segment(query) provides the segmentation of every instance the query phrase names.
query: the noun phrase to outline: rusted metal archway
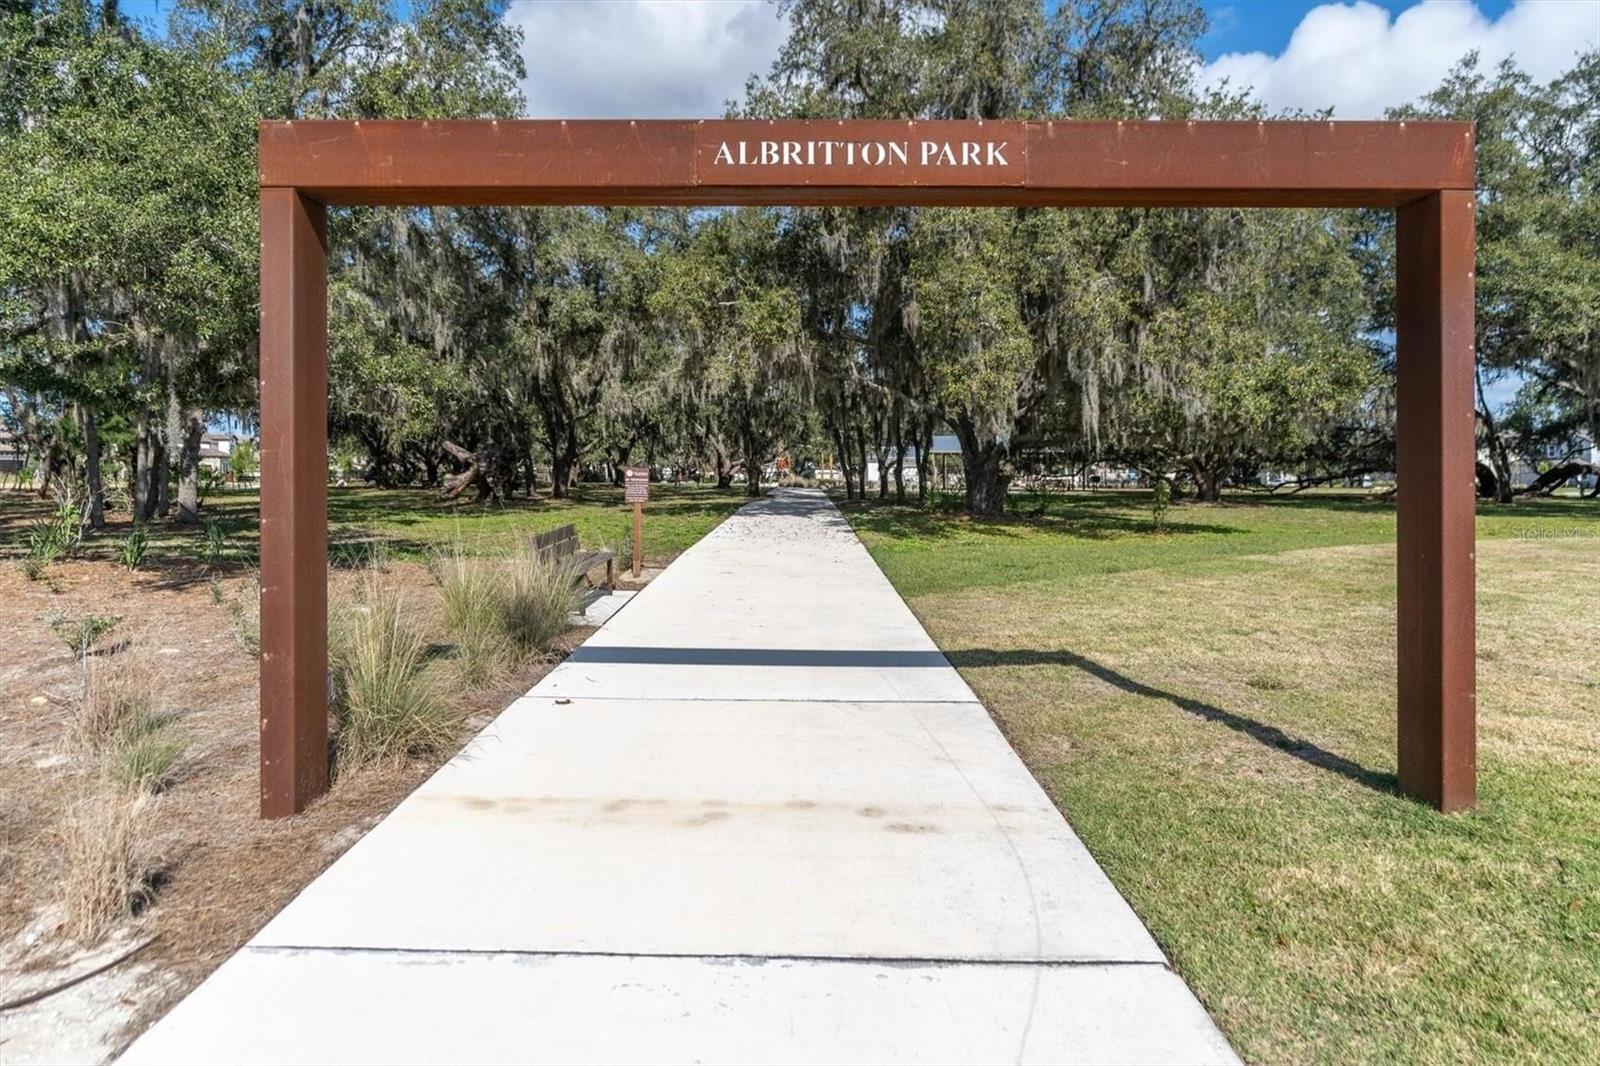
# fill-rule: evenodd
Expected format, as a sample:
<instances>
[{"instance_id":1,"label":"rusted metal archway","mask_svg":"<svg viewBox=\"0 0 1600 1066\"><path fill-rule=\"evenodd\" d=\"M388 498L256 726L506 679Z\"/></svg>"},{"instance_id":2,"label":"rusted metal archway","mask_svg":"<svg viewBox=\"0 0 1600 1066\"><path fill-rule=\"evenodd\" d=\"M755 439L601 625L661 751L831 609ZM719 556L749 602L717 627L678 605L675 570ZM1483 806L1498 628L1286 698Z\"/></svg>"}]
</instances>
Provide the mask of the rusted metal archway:
<instances>
[{"instance_id":1,"label":"rusted metal archway","mask_svg":"<svg viewBox=\"0 0 1600 1066\"><path fill-rule=\"evenodd\" d=\"M1397 213L1398 765L1401 788L1444 811L1475 804L1474 367L1474 176L1472 127L1466 123L1368 122L475 121L270 121L260 127L262 500L261 815L295 814L326 790L328 781L326 532L326 205L804 205L1380 207Z\"/></svg>"}]
</instances>

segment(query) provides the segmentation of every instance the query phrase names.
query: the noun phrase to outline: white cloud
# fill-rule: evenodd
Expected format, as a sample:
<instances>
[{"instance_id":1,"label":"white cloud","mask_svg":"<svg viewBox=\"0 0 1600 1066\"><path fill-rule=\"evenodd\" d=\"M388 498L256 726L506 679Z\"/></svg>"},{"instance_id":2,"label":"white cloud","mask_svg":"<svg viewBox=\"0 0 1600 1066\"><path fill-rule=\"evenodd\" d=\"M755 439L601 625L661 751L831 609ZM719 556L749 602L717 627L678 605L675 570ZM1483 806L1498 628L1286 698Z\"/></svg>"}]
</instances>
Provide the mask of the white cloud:
<instances>
[{"instance_id":1,"label":"white cloud","mask_svg":"<svg viewBox=\"0 0 1600 1066\"><path fill-rule=\"evenodd\" d=\"M1282 54L1274 56L1259 52L1225 54L1203 67L1201 82L1212 87L1227 79L1235 89L1247 87L1272 110L1333 108L1338 118L1381 118L1385 108L1410 103L1437 86L1449 69L1471 50L1477 50L1486 68L1510 57L1531 77L1545 81L1569 68L1578 53L1600 45L1600 0L1519 0L1494 21L1487 18L1472 0L1429 0L1406 9L1393 19L1382 7L1362 1L1319 5L1303 17Z\"/></svg>"},{"instance_id":2,"label":"white cloud","mask_svg":"<svg viewBox=\"0 0 1600 1066\"><path fill-rule=\"evenodd\" d=\"M522 84L529 117L715 118L723 115L726 100L741 98L745 80L751 73L765 73L786 35L788 27L771 6L758 0L643 0L596 0L586 3L512 3L504 19L525 32L522 52L528 74Z\"/></svg>"}]
</instances>

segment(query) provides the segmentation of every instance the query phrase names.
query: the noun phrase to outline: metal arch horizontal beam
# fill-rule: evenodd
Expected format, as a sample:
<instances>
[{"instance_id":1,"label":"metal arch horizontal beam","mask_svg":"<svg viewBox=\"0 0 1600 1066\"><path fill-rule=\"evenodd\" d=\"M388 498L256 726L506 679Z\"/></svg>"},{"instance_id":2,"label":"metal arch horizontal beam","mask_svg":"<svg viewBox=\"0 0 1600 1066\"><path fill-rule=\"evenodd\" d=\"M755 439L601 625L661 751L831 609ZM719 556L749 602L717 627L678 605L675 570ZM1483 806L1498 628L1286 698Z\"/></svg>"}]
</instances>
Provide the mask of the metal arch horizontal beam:
<instances>
[{"instance_id":1,"label":"metal arch horizontal beam","mask_svg":"<svg viewBox=\"0 0 1600 1066\"><path fill-rule=\"evenodd\" d=\"M259 165L261 186L292 188L328 204L451 205L487 204L694 205L751 204L870 206L886 205L1187 206L1401 206L1440 190L1467 190L1473 187L1473 132L1470 123L1287 121L1203 122L1011 122L766 120L542 120L316 121L262 122ZM922 145L1001 144L999 159L976 162L922 157ZM844 148L867 144L901 146L872 162ZM722 144L749 146L748 162L717 158ZM759 154L762 141L778 145L778 162L763 163ZM784 157L784 145L798 145L800 153Z\"/></svg>"}]
</instances>

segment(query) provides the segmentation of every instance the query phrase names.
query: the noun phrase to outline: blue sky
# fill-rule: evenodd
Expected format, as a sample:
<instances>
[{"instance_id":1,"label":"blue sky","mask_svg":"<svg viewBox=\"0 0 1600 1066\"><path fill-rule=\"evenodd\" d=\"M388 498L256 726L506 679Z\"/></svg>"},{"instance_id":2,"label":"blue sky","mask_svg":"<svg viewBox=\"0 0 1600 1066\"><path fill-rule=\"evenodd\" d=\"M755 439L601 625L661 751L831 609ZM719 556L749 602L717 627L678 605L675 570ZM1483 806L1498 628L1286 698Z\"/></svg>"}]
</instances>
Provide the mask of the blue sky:
<instances>
[{"instance_id":1,"label":"blue sky","mask_svg":"<svg viewBox=\"0 0 1600 1066\"><path fill-rule=\"evenodd\" d=\"M1489 65L1511 56L1532 76L1544 81L1568 68L1579 51L1600 47L1600 0L1204 0L1212 28L1201 42L1203 83L1248 88L1276 114L1331 108L1338 119L1374 118L1427 92L1468 50L1478 50ZM746 77L766 71L788 29L763 0L508 0L504 18L523 30L527 77L522 85L530 117L707 117L722 114L726 101L740 97ZM121 0L127 14L163 24L172 0Z\"/></svg>"},{"instance_id":2,"label":"blue sky","mask_svg":"<svg viewBox=\"0 0 1600 1066\"><path fill-rule=\"evenodd\" d=\"M1295 28L1310 9L1320 5L1309 0L1223 0L1203 4L1210 22L1210 30L1201 43L1201 51L1209 61L1227 53L1260 51L1275 54L1283 50ZM1499 18L1511 5L1511 0L1480 0L1476 7L1490 18ZM1393 17L1414 4L1392 0L1376 0L1375 5L1386 10Z\"/></svg>"}]
</instances>

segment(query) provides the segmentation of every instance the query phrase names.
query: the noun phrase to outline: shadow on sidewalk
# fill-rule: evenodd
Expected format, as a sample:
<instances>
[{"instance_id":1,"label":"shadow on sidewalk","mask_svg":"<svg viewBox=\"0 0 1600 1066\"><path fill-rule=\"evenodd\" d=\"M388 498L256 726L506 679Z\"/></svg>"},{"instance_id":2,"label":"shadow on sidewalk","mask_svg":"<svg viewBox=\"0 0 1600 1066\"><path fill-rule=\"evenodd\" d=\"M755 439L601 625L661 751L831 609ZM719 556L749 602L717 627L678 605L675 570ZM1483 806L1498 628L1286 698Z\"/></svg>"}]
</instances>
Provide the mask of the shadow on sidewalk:
<instances>
[{"instance_id":1,"label":"shadow on sidewalk","mask_svg":"<svg viewBox=\"0 0 1600 1066\"><path fill-rule=\"evenodd\" d=\"M795 649L583 645L569 656L570 663L733 667L891 669L956 667L962 669L1002 666L1056 666L1080 670L1122 691L1166 702L1187 713L1227 727L1267 747L1380 792L1400 795L1394 773L1373 770L1280 728L1200 700L1145 684L1091 659L1066 650L1011 649L964 649L946 653L935 650Z\"/></svg>"}]
</instances>

